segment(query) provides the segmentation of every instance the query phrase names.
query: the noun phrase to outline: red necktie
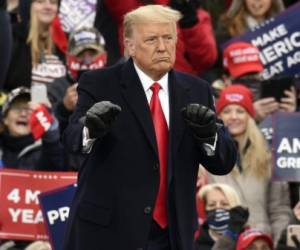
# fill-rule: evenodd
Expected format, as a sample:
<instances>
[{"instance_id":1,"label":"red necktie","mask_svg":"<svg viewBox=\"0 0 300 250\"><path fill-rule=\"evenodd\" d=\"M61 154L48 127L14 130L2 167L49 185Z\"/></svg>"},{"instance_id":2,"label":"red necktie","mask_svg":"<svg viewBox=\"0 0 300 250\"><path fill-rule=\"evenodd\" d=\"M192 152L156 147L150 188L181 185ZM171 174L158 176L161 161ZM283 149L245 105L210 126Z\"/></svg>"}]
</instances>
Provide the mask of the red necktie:
<instances>
[{"instance_id":1,"label":"red necktie","mask_svg":"<svg viewBox=\"0 0 300 250\"><path fill-rule=\"evenodd\" d=\"M150 103L150 108L152 116L155 131L158 150L160 170L160 180L159 191L157 196L154 210L153 215L154 220L163 228L166 228L167 224L167 169L168 147L168 129L166 121L159 98L158 93L161 87L158 83L154 83L151 87L152 93L152 97Z\"/></svg>"}]
</instances>

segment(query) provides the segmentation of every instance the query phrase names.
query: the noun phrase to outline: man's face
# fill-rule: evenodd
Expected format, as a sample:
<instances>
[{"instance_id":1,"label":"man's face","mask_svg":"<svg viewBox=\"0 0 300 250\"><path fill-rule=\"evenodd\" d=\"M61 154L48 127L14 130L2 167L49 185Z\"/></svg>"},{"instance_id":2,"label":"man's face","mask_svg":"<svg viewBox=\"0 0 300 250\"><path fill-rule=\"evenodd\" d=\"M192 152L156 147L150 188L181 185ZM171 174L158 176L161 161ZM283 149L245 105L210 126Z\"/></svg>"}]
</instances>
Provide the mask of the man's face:
<instances>
[{"instance_id":1,"label":"man's face","mask_svg":"<svg viewBox=\"0 0 300 250\"><path fill-rule=\"evenodd\" d=\"M149 76L154 80L158 80L173 67L175 61L176 39L176 26L171 23L145 23L141 24L137 24L132 27L132 37L125 39L125 45L127 49L129 54L133 59L136 64Z\"/></svg>"}]
</instances>

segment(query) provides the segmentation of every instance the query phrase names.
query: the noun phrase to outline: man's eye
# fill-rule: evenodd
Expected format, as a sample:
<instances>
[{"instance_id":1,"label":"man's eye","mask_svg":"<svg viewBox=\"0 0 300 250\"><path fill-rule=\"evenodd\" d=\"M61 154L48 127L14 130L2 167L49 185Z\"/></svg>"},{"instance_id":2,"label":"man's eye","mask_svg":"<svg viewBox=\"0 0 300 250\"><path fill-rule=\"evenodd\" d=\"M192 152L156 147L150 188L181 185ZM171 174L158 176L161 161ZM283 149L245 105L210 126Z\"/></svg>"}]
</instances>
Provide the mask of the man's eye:
<instances>
[{"instance_id":1,"label":"man's eye","mask_svg":"<svg viewBox=\"0 0 300 250\"><path fill-rule=\"evenodd\" d=\"M154 42L155 40L155 38L149 38L145 41L150 42Z\"/></svg>"}]
</instances>

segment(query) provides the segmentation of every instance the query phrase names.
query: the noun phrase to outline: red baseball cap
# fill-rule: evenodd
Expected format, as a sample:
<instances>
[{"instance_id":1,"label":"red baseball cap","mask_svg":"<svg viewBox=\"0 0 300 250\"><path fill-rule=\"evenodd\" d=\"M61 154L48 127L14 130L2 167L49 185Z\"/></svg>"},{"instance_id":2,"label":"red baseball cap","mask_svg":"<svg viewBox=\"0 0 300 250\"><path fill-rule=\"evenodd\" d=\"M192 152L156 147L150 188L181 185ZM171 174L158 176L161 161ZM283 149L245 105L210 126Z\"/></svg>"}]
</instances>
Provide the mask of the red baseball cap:
<instances>
[{"instance_id":1,"label":"red baseball cap","mask_svg":"<svg viewBox=\"0 0 300 250\"><path fill-rule=\"evenodd\" d=\"M222 90L218 99L216 103L216 110L218 114L222 111L225 106L232 104L237 104L241 106L246 109L246 110L254 119L255 115L255 111L253 105L253 96L251 90L245 86L240 84L232 84L234 85L230 85Z\"/></svg>"},{"instance_id":2,"label":"red baseball cap","mask_svg":"<svg viewBox=\"0 0 300 250\"><path fill-rule=\"evenodd\" d=\"M236 78L249 73L259 73L263 71L264 67L261 61L259 55L259 49L250 43L244 42L235 42L226 47L223 52L223 64L224 68L228 70L231 76Z\"/></svg>"},{"instance_id":3,"label":"red baseball cap","mask_svg":"<svg viewBox=\"0 0 300 250\"><path fill-rule=\"evenodd\" d=\"M258 239L262 239L267 242L267 243L272 250L273 248L273 241L270 235L263 232L259 230L255 229L249 229L240 234L240 235L237 242L236 249L237 250L244 250L254 241Z\"/></svg>"}]
</instances>

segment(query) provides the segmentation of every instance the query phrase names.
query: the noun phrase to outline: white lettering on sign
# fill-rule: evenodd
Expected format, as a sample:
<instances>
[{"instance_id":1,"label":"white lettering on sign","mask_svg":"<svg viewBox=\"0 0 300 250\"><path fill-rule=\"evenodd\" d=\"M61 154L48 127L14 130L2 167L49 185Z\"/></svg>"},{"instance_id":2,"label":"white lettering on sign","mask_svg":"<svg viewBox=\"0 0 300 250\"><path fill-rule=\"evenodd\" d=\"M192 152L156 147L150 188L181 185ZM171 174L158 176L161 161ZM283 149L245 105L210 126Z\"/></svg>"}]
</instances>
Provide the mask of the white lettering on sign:
<instances>
[{"instance_id":1,"label":"white lettering on sign","mask_svg":"<svg viewBox=\"0 0 300 250\"><path fill-rule=\"evenodd\" d=\"M296 169L300 168L300 158L298 157L279 157L277 160L277 166L280 168L285 168L283 169L290 168Z\"/></svg>"},{"instance_id":2,"label":"white lettering on sign","mask_svg":"<svg viewBox=\"0 0 300 250\"><path fill-rule=\"evenodd\" d=\"M50 225L52 225L58 220L60 220L62 222L66 221L69 215L69 212L70 208L66 206L64 207L62 207L57 210L51 210L47 212L47 215Z\"/></svg>"},{"instance_id":3,"label":"white lettering on sign","mask_svg":"<svg viewBox=\"0 0 300 250\"><path fill-rule=\"evenodd\" d=\"M20 190L16 188L14 188L7 196L7 200L11 201L17 204L21 200L20 195Z\"/></svg>"},{"instance_id":4,"label":"white lettering on sign","mask_svg":"<svg viewBox=\"0 0 300 250\"><path fill-rule=\"evenodd\" d=\"M25 192L25 204L29 204L34 202L35 204L39 204L38 197L38 195L42 192L37 190L34 191L26 189Z\"/></svg>"},{"instance_id":5,"label":"white lettering on sign","mask_svg":"<svg viewBox=\"0 0 300 250\"><path fill-rule=\"evenodd\" d=\"M280 24L267 32L268 33L265 33L252 40L251 43L257 47L262 47L266 45L268 43L276 40L288 34L288 32L284 24Z\"/></svg>"},{"instance_id":6,"label":"white lettering on sign","mask_svg":"<svg viewBox=\"0 0 300 250\"><path fill-rule=\"evenodd\" d=\"M25 204L30 204L32 203L39 204L38 197L38 195L42 192L39 190L34 190L26 189L25 192L24 197L23 194L20 194L20 189L16 188L15 188L11 190L7 196L7 200L11 201L16 204L20 202L21 201L21 197L25 199Z\"/></svg>"},{"instance_id":7,"label":"white lettering on sign","mask_svg":"<svg viewBox=\"0 0 300 250\"><path fill-rule=\"evenodd\" d=\"M49 128L50 128L51 124L48 119L45 115L44 112L40 111L36 113L36 116L40 123L46 132Z\"/></svg>"},{"instance_id":8,"label":"white lettering on sign","mask_svg":"<svg viewBox=\"0 0 300 250\"><path fill-rule=\"evenodd\" d=\"M277 150L277 153L281 153L285 152L291 154L298 154L300 151L300 140L297 138L293 138L291 142L290 142L288 138L284 137L283 137L281 141Z\"/></svg>"},{"instance_id":9,"label":"white lettering on sign","mask_svg":"<svg viewBox=\"0 0 300 250\"><path fill-rule=\"evenodd\" d=\"M37 224L43 222L43 219L41 210L38 210L35 215L35 210L31 209L20 209L8 208L8 211L12 218L12 221L15 223L21 222L25 224Z\"/></svg>"}]
</instances>

